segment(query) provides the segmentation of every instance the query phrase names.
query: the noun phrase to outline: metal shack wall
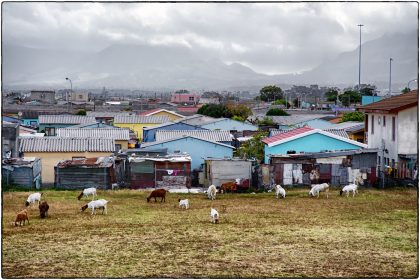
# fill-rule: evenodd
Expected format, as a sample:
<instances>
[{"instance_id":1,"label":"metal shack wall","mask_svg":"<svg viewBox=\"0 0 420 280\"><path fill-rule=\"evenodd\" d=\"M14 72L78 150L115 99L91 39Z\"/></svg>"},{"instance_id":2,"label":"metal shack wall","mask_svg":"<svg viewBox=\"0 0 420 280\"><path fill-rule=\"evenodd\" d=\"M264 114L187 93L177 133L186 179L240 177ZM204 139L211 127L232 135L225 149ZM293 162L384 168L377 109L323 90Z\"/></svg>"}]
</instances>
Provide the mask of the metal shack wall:
<instances>
[{"instance_id":1,"label":"metal shack wall","mask_svg":"<svg viewBox=\"0 0 420 280\"><path fill-rule=\"evenodd\" d=\"M101 189L110 189L113 182L112 178L113 168L111 167L91 167L87 168L82 166L80 167L73 167L59 168L56 166L54 167L55 173L55 187L58 189L64 189L75 190L82 189L90 187L95 187Z\"/></svg>"},{"instance_id":2,"label":"metal shack wall","mask_svg":"<svg viewBox=\"0 0 420 280\"><path fill-rule=\"evenodd\" d=\"M216 186L220 186L226 182L231 182L238 178L241 179L247 179L251 181L252 177L252 162L248 161L216 160L209 160L209 169L207 175L207 183L206 187L212 184Z\"/></svg>"},{"instance_id":3,"label":"metal shack wall","mask_svg":"<svg viewBox=\"0 0 420 280\"><path fill-rule=\"evenodd\" d=\"M22 166L20 167L14 167L14 170L10 172L9 178L11 183L17 187L26 188L32 188L35 186L33 174L33 168L28 166Z\"/></svg>"}]
</instances>

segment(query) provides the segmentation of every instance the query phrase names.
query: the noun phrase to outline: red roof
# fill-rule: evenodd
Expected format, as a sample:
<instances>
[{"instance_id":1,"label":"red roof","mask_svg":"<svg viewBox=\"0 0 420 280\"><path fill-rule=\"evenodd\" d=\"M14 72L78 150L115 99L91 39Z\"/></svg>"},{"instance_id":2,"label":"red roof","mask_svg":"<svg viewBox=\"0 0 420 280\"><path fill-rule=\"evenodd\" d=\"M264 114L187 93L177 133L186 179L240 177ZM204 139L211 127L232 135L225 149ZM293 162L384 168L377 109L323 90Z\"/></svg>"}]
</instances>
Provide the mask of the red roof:
<instances>
[{"instance_id":1,"label":"red roof","mask_svg":"<svg viewBox=\"0 0 420 280\"><path fill-rule=\"evenodd\" d=\"M314 130L313 128L306 126L299 128L282 133L262 140L265 144L269 144L295 136L301 134Z\"/></svg>"},{"instance_id":2,"label":"red roof","mask_svg":"<svg viewBox=\"0 0 420 280\"><path fill-rule=\"evenodd\" d=\"M357 110L367 113L396 113L402 110L416 106L418 106L418 91L416 90L408 93L402 94L385 99L357 108Z\"/></svg>"},{"instance_id":3,"label":"red roof","mask_svg":"<svg viewBox=\"0 0 420 280\"><path fill-rule=\"evenodd\" d=\"M155 108L157 109L153 109L142 112L138 115L140 115L147 116L145 115L151 114L157 112L161 110L160 108Z\"/></svg>"}]
</instances>

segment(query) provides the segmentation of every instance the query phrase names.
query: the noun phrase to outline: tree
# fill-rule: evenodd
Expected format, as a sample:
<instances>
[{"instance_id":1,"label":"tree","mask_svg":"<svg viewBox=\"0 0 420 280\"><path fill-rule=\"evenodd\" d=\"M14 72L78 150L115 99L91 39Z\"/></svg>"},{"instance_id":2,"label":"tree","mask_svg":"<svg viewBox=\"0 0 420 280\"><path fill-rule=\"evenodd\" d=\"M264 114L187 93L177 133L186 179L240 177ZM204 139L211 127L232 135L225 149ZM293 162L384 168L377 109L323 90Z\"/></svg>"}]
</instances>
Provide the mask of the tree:
<instances>
[{"instance_id":1,"label":"tree","mask_svg":"<svg viewBox=\"0 0 420 280\"><path fill-rule=\"evenodd\" d=\"M254 158L260 161L262 161L264 157L264 144L261 140L266 137L267 137L268 132L260 131L256 134L254 134L252 138L241 145L236 151L236 155L246 159Z\"/></svg>"},{"instance_id":2,"label":"tree","mask_svg":"<svg viewBox=\"0 0 420 280\"><path fill-rule=\"evenodd\" d=\"M348 106L352 103L357 103L361 102L361 95L359 92L352 90L346 90L343 94L339 96L339 99L344 106Z\"/></svg>"},{"instance_id":3,"label":"tree","mask_svg":"<svg viewBox=\"0 0 420 280\"><path fill-rule=\"evenodd\" d=\"M235 120L242 119L242 121L244 121L250 116L252 115L252 110L247 106L243 104L238 104L238 105L231 103L229 104L226 105L226 106L232 116L236 116L238 118Z\"/></svg>"},{"instance_id":4,"label":"tree","mask_svg":"<svg viewBox=\"0 0 420 280\"><path fill-rule=\"evenodd\" d=\"M400 91L402 92L401 93L405 94L406 93L410 92L412 90L410 88L406 87Z\"/></svg>"},{"instance_id":5,"label":"tree","mask_svg":"<svg viewBox=\"0 0 420 280\"><path fill-rule=\"evenodd\" d=\"M266 116L289 116L289 114L283 110L279 108L272 108L267 111Z\"/></svg>"},{"instance_id":6,"label":"tree","mask_svg":"<svg viewBox=\"0 0 420 280\"><path fill-rule=\"evenodd\" d=\"M286 100L282 99L279 99L277 100L271 104L275 105L285 105L286 107Z\"/></svg>"},{"instance_id":7,"label":"tree","mask_svg":"<svg viewBox=\"0 0 420 280\"><path fill-rule=\"evenodd\" d=\"M274 85L264 86L260 91L260 99L267 102L274 101L278 99L282 99L283 97L283 91L281 88Z\"/></svg>"},{"instance_id":8,"label":"tree","mask_svg":"<svg viewBox=\"0 0 420 280\"><path fill-rule=\"evenodd\" d=\"M86 110L85 109L81 109L75 114L77 115L86 116Z\"/></svg>"},{"instance_id":9,"label":"tree","mask_svg":"<svg viewBox=\"0 0 420 280\"><path fill-rule=\"evenodd\" d=\"M275 125L275 123L272 118L265 116L262 120L258 120L256 121L257 125L262 126L270 126Z\"/></svg>"},{"instance_id":10,"label":"tree","mask_svg":"<svg viewBox=\"0 0 420 280\"><path fill-rule=\"evenodd\" d=\"M372 96L376 95L376 97L378 92L375 85L366 84L361 86L360 93L362 95L368 96ZM358 88L356 87L355 87L356 89Z\"/></svg>"},{"instance_id":11,"label":"tree","mask_svg":"<svg viewBox=\"0 0 420 280\"><path fill-rule=\"evenodd\" d=\"M327 99L327 101L334 101L336 102L338 94L338 89L336 88L329 88L325 93L324 95Z\"/></svg>"},{"instance_id":12,"label":"tree","mask_svg":"<svg viewBox=\"0 0 420 280\"><path fill-rule=\"evenodd\" d=\"M360 122L364 121L365 117L365 115L361 112L347 112L349 113L344 113L342 117L341 122L355 121L359 121Z\"/></svg>"},{"instance_id":13,"label":"tree","mask_svg":"<svg viewBox=\"0 0 420 280\"><path fill-rule=\"evenodd\" d=\"M196 112L199 114L200 114L216 118L226 117L228 118L232 117L232 114L231 113L225 105L219 104L207 104L203 106Z\"/></svg>"}]
</instances>

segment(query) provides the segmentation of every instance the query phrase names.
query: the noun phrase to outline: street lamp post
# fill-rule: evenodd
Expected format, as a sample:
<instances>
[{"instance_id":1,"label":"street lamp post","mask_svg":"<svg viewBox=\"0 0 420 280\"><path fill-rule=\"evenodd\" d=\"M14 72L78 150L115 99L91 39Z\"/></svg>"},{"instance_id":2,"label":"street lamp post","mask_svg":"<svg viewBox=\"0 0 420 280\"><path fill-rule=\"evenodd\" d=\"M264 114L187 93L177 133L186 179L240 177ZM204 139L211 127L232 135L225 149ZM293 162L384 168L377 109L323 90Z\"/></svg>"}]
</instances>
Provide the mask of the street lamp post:
<instances>
[{"instance_id":1,"label":"street lamp post","mask_svg":"<svg viewBox=\"0 0 420 280\"><path fill-rule=\"evenodd\" d=\"M407 85L407 89L410 89L410 83L414 81L417 81L417 79L412 79L414 80L410 80Z\"/></svg>"},{"instance_id":2,"label":"street lamp post","mask_svg":"<svg viewBox=\"0 0 420 280\"><path fill-rule=\"evenodd\" d=\"M358 24L359 28L359 70L358 85L358 89L360 93L360 89L361 73L361 27L365 25L361 24Z\"/></svg>"},{"instance_id":3,"label":"street lamp post","mask_svg":"<svg viewBox=\"0 0 420 280\"><path fill-rule=\"evenodd\" d=\"M393 60L394 59L390 58L390 63L389 78L389 94L391 97L391 76L392 62Z\"/></svg>"},{"instance_id":4,"label":"street lamp post","mask_svg":"<svg viewBox=\"0 0 420 280\"><path fill-rule=\"evenodd\" d=\"M65 79L69 81L70 83L71 88L70 92L72 92L72 82L70 78L66 77ZM68 103L67 106L69 109L69 96L67 93L66 95L67 99L66 97Z\"/></svg>"}]
</instances>

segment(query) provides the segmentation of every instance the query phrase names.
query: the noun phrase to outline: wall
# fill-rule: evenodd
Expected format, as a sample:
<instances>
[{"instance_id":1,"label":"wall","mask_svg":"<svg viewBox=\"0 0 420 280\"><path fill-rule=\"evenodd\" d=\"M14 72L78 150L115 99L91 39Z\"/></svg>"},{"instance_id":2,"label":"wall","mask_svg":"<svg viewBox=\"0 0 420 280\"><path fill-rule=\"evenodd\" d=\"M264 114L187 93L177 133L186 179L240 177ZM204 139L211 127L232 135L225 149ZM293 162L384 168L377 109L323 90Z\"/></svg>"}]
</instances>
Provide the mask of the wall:
<instances>
[{"instance_id":1,"label":"wall","mask_svg":"<svg viewBox=\"0 0 420 280\"><path fill-rule=\"evenodd\" d=\"M365 139L365 134L363 129L362 131L353 133L348 133L349 137L349 139L362 143L366 142L364 141Z\"/></svg>"},{"instance_id":2,"label":"wall","mask_svg":"<svg viewBox=\"0 0 420 280\"><path fill-rule=\"evenodd\" d=\"M41 158L42 172L42 182L48 184L54 184L54 167L59 161L64 160L70 160L74 157L84 157L88 158L95 157L108 156L112 155L112 152L65 152L46 153L38 152L25 152L24 155L26 157L37 157Z\"/></svg>"},{"instance_id":3,"label":"wall","mask_svg":"<svg viewBox=\"0 0 420 280\"><path fill-rule=\"evenodd\" d=\"M137 123L114 123L114 126L124 128L128 128L132 130L133 130L137 137L138 138L141 140L143 136L143 128L146 127L150 127L158 125L161 125L159 124L155 124L147 123L149 124Z\"/></svg>"},{"instance_id":4,"label":"wall","mask_svg":"<svg viewBox=\"0 0 420 280\"><path fill-rule=\"evenodd\" d=\"M292 150L296 151L296 153L305 152L320 152L324 150L356 150L361 149L361 147L323 135L319 133L315 133L310 135L293 140L285 143L270 147L266 144L264 148L265 158L265 164L269 164L269 154L287 154L287 151Z\"/></svg>"},{"instance_id":5,"label":"wall","mask_svg":"<svg viewBox=\"0 0 420 280\"><path fill-rule=\"evenodd\" d=\"M115 140L115 142L116 146L117 144L121 145L121 149L128 149L128 140Z\"/></svg>"},{"instance_id":6,"label":"wall","mask_svg":"<svg viewBox=\"0 0 420 280\"><path fill-rule=\"evenodd\" d=\"M258 130L258 127L253 125L233 120L229 119L225 119L223 120L211 123L204 125L200 126L203 128L213 130L225 130L232 131L230 130L242 131L247 130L254 131Z\"/></svg>"},{"instance_id":7,"label":"wall","mask_svg":"<svg viewBox=\"0 0 420 280\"><path fill-rule=\"evenodd\" d=\"M219 187L222 184L226 182L231 182L238 178L243 179L247 179L251 180L251 175L252 161L235 161L229 160L223 161L217 160L211 161L210 159L207 163L207 167L205 171L205 180L204 184L206 188L212 184Z\"/></svg>"},{"instance_id":8,"label":"wall","mask_svg":"<svg viewBox=\"0 0 420 280\"><path fill-rule=\"evenodd\" d=\"M418 148L417 140L419 136L418 125L418 111L417 113L418 106L411 108L399 112L398 117L398 140L399 138L398 145L398 154L417 154L417 146Z\"/></svg>"},{"instance_id":9,"label":"wall","mask_svg":"<svg viewBox=\"0 0 420 280\"><path fill-rule=\"evenodd\" d=\"M24 119L22 120L24 125L27 126L38 126L38 119Z\"/></svg>"},{"instance_id":10,"label":"wall","mask_svg":"<svg viewBox=\"0 0 420 280\"><path fill-rule=\"evenodd\" d=\"M11 157L18 157L18 143L19 129L19 125L17 124L2 124L2 157L4 157L6 153L6 152L11 151Z\"/></svg>"},{"instance_id":11,"label":"wall","mask_svg":"<svg viewBox=\"0 0 420 280\"><path fill-rule=\"evenodd\" d=\"M204 158L211 157L216 158L233 157L233 146L232 148L193 138L187 137L185 138L179 139L172 141L167 141L169 142L149 146L147 147L162 148L167 148L169 153L173 153L176 151L185 152L189 154L192 158L191 165L191 169L198 169L204 162Z\"/></svg>"},{"instance_id":12,"label":"wall","mask_svg":"<svg viewBox=\"0 0 420 280\"><path fill-rule=\"evenodd\" d=\"M40 132L44 130L45 133L45 128L48 127L54 127L57 131L57 128L63 128L75 125L73 124L39 124L39 126L38 131ZM54 135L44 135L47 136L55 136L56 134Z\"/></svg>"}]
</instances>

